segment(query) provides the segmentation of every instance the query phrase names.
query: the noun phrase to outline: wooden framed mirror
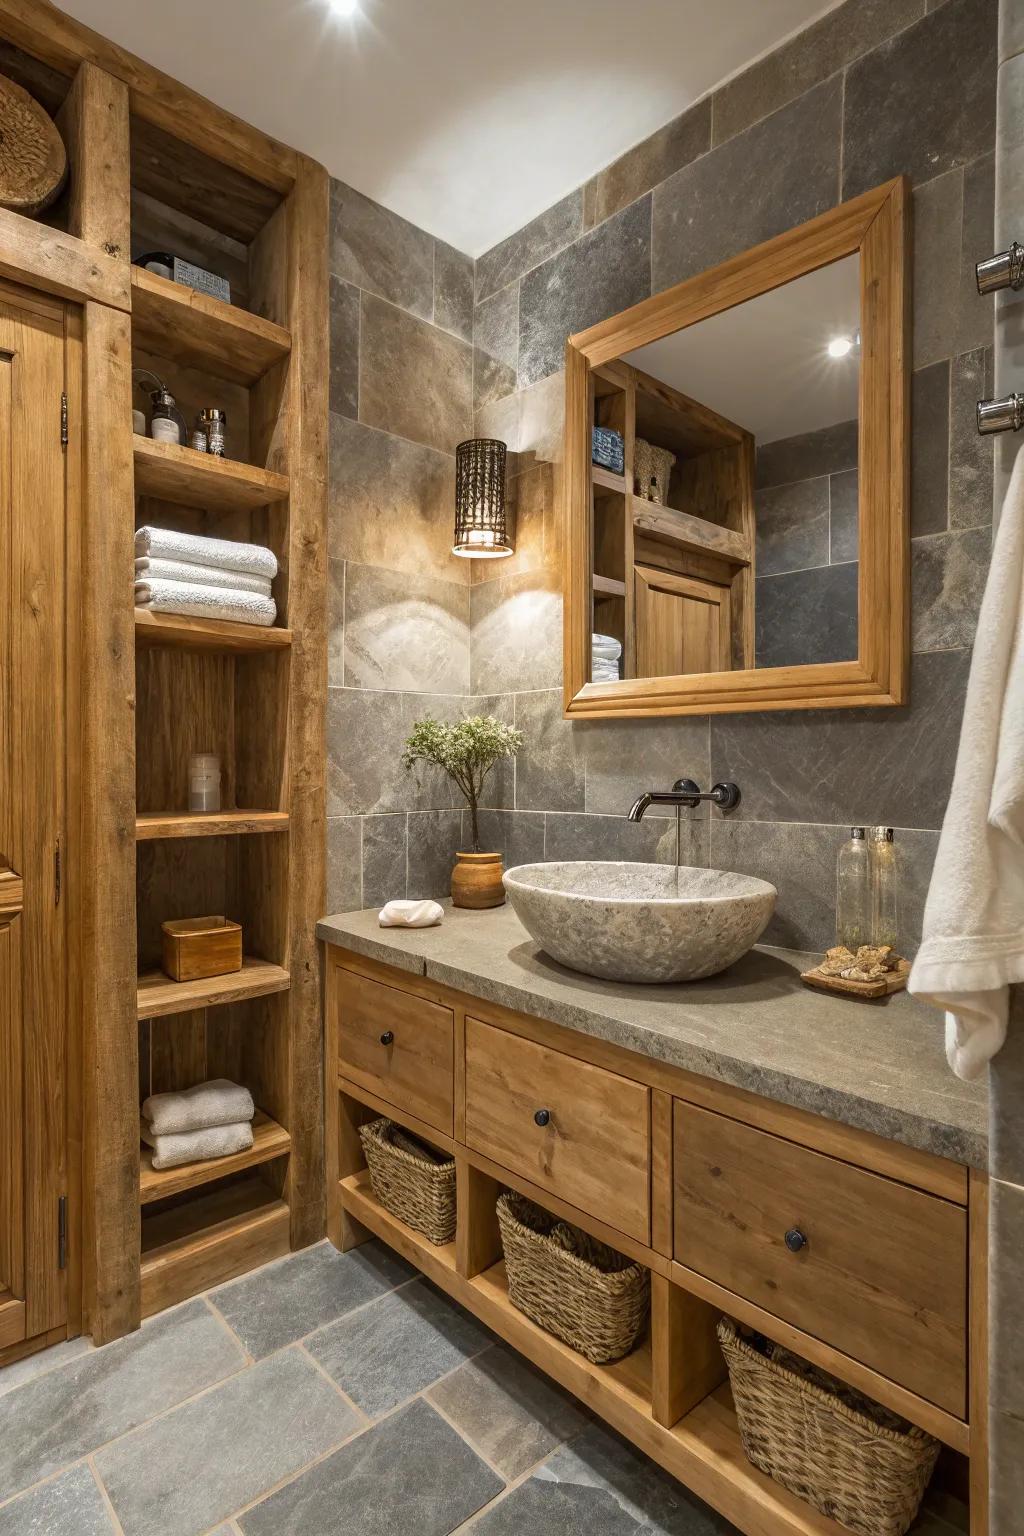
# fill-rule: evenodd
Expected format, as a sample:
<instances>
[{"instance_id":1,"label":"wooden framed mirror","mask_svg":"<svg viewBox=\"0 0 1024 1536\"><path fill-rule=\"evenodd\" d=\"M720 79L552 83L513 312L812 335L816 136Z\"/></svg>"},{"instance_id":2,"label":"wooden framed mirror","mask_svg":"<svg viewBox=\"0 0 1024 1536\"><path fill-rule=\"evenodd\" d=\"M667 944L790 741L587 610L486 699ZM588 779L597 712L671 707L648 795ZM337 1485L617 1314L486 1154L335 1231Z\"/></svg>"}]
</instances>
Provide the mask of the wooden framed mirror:
<instances>
[{"instance_id":1,"label":"wooden framed mirror","mask_svg":"<svg viewBox=\"0 0 1024 1536\"><path fill-rule=\"evenodd\" d=\"M566 349L565 499L565 709L578 717L640 716L906 703L909 644L909 294L909 193L900 177L569 338Z\"/></svg>"}]
</instances>

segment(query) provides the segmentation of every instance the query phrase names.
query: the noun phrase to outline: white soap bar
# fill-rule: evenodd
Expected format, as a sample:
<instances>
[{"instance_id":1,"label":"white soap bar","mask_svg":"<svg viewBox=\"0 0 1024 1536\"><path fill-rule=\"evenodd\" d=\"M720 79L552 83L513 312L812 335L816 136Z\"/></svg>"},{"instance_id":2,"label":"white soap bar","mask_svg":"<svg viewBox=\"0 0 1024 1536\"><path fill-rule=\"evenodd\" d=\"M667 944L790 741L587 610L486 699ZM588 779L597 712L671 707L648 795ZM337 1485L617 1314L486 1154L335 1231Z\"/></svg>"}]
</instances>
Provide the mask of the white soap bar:
<instances>
[{"instance_id":1,"label":"white soap bar","mask_svg":"<svg viewBox=\"0 0 1024 1536\"><path fill-rule=\"evenodd\" d=\"M443 907L437 902L430 900L395 900L385 904L379 914L379 923L381 927L398 927L421 928L440 924L444 915Z\"/></svg>"}]
</instances>

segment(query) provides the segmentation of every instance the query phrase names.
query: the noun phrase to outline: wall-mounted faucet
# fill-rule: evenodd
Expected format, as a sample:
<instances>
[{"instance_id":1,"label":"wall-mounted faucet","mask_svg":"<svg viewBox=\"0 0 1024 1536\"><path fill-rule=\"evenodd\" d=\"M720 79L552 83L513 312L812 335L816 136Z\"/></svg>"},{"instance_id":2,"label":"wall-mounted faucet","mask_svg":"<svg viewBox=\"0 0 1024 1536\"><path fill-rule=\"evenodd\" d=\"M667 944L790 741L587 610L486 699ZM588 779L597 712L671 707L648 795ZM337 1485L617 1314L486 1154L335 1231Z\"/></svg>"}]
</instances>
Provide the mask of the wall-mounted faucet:
<instances>
[{"instance_id":1,"label":"wall-mounted faucet","mask_svg":"<svg viewBox=\"0 0 1024 1536\"><path fill-rule=\"evenodd\" d=\"M725 813L735 809L740 802L741 794L738 786L731 782L719 782L708 792L702 792L693 780L682 778L677 780L669 791L648 791L639 796L628 812L628 820L639 823L651 804L670 804L680 808L695 808L703 801L710 801Z\"/></svg>"}]
</instances>

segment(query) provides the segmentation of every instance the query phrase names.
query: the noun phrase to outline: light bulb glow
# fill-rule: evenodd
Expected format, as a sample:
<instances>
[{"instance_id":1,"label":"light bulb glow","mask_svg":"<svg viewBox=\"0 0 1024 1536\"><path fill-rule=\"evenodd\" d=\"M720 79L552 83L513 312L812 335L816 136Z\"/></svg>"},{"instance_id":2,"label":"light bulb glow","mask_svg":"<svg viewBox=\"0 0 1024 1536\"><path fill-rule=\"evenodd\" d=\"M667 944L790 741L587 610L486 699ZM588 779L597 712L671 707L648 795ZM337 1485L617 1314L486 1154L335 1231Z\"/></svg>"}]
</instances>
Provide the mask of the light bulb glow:
<instances>
[{"instance_id":1,"label":"light bulb glow","mask_svg":"<svg viewBox=\"0 0 1024 1536\"><path fill-rule=\"evenodd\" d=\"M847 357L852 350L854 343L850 336L837 336L830 340L827 348L828 354L831 358L840 359Z\"/></svg>"},{"instance_id":2,"label":"light bulb glow","mask_svg":"<svg viewBox=\"0 0 1024 1536\"><path fill-rule=\"evenodd\" d=\"M329 7L333 15L343 18L352 18L359 12L359 0L329 0Z\"/></svg>"}]
</instances>

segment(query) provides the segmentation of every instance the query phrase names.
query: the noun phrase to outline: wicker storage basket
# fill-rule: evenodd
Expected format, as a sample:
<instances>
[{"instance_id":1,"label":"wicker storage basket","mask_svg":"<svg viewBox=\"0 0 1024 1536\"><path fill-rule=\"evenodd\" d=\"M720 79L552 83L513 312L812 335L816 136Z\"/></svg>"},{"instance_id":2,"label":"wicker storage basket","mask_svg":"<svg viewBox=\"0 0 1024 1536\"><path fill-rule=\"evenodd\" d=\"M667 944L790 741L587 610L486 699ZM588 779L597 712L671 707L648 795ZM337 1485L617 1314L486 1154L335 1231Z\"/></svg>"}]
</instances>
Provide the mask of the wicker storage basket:
<instances>
[{"instance_id":1,"label":"wicker storage basket","mask_svg":"<svg viewBox=\"0 0 1024 1536\"><path fill-rule=\"evenodd\" d=\"M436 1152L386 1118L362 1125L359 1131L374 1196L388 1211L439 1245L446 1244L454 1238L456 1227L456 1172L454 1159Z\"/></svg>"},{"instance_id":2,"label":"wicker storage basket","mask_svg":"<svg viewBox=\"0 0 1024 1536\"><path fill-rule=\"evenodd\" d=\"M599 1241L543 1211L516 1193L503 1193L496 1202L511 1301L522 1313L596 1364L619 1359L632 1349L643 1327L649 1307L649 1272Z\"/></svg>"},{"instance_id":3,"label":"wicker storage basket","mask_svg":"<svg viewBox=\"0 0 1024 1536\"><path fill-rule=\"evenodd\" d=\"M658 447L641 438L636 438L634 446L634 475L636 495L660 505L665 504L672 468L676 461L676 455L668 450ZM653 495L651 488L652 479L656 482Z\"/></svg>"},{"instance_id":4,"label":"wicker storage basket","mask_svg":"<svg viewBox=\"0 0 1024 1536\"><path fill-rule=\"evenodd\" d=\"M863 1536L903 1536L916 1516L940 1449L936 1439L780 1347L742 1336L730 1319L722 1318L717 1333L727 1362L744 1451L753 1464L824 1514Z\"/></svg>"}]
</instances>

